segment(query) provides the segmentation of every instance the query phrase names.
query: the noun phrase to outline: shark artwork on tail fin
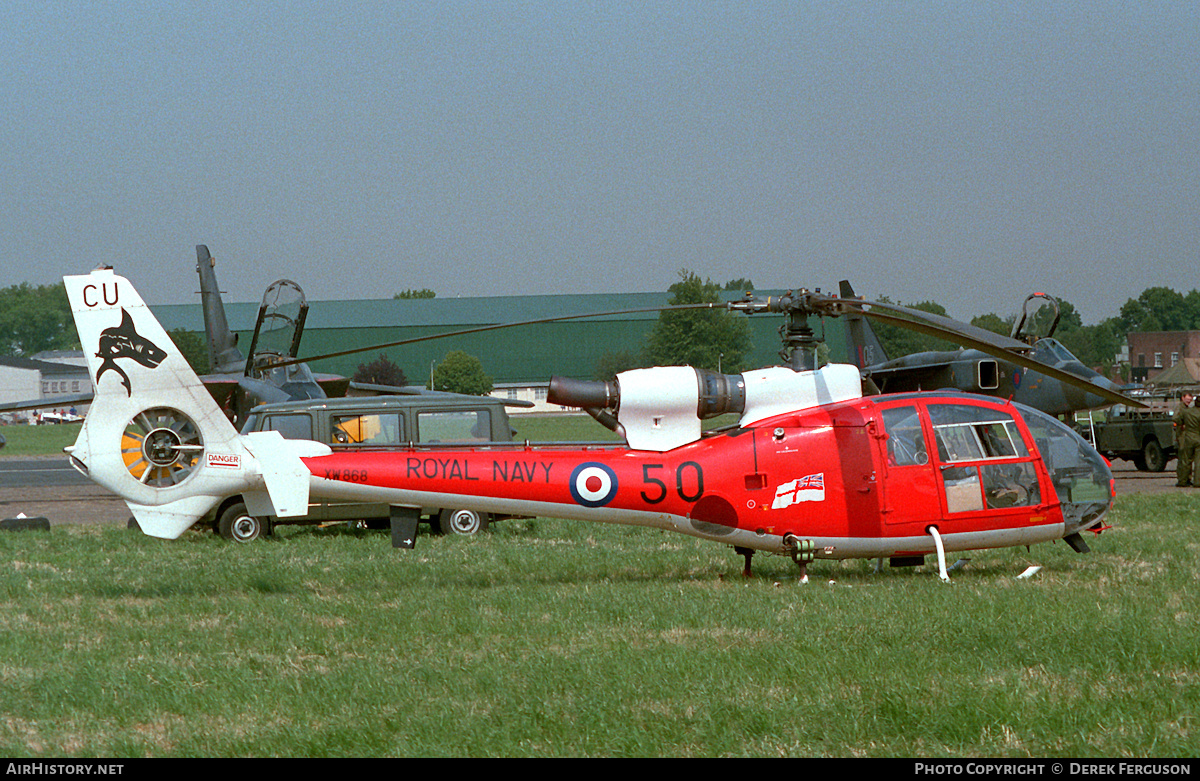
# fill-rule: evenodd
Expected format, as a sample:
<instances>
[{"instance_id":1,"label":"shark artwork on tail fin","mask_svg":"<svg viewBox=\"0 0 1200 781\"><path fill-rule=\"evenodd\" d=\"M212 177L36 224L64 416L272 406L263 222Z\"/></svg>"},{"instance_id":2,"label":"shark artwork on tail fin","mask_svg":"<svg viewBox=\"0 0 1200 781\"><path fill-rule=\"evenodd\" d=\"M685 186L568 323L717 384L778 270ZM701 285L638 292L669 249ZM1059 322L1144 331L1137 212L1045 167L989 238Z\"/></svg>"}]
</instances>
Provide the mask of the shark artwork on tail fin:
<instances>
[{"instance_id":1,"label":"shark artwork on tail fin","mask_svg":"<svg viewBox=\"0 0 1200 781\"><path fill-rule=\"evenodd\" d=\"M128 358L148 368L156 368L165 358L167 354L162 348L137 333L134 323L128 312L123 310L120 324L103 330L100 335L97 356L102 359L94 379L97 386L103 374L111 370L119 375L128 395L133 394L128 375L116 361L120 359Z\"/></svg>"}]
</instances>

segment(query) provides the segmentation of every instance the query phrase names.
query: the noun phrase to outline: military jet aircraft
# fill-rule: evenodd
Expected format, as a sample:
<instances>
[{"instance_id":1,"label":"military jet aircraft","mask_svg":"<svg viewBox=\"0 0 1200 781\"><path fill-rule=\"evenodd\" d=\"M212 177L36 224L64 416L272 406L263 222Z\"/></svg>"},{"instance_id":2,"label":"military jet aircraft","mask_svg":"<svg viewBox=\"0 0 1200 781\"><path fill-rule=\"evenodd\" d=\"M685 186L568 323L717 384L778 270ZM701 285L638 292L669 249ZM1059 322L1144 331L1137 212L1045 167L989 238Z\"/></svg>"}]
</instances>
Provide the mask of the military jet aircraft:
<instances>
[{"instance_id":1,"label":"military jet aircraft","mask_svg":"<svg viewBox=\"0 0 1200 781\"><path fill-rule=\"evenodd\" d=\"M871 383L881 392L901 392L942 389L955 389L1013 400L1054 416L1069 415L1074 412L1105 407L1118 403L1138 407L1145 406L1122 393L1120 386L1086 366L1051 335L1058 323L1058 304L1052 297L1037 293L1028 298L1008 340L1014 358L1019 351L1072 377L1057 376L972 347L954 350L922 352L889 359L863 314L854 311L846 315L848 342L851 346L851 361L862 370L864 381ZM1046 335L1038 336L1024 330L1033 320L1029 304L1044 301L1053 306L1055 315ZM850 283L842 280L839 290L843 299L857 299ZM1073 382L1076 377L1084 383Z\"/></svg>"},{"instance_id":2,"label":"military jet aircraft","mask_svg":"<svg viewBox=\"0 0 1200 781\"><path fill-rule=\"evenodd\" d=\"M344 396L351 383L347 377L313 373L305 363L294 362L300 345L309 306L300 285L283 278L271 284L264 292L247 356L238 348L238 336L229 328L215 273L215 262L206 245L197 245L197 271L200 280L202 305L210 362L210 373L201 378L219 404L237 424L254 406L265 403Z\"/></svg>"},{"instance_id":3,"label":"military jet aircraft","mask_svg":"<svg viewBox=\"0 0 1200 781\"><path fill-rule=\"evenodd\" d=\"M237 335L229 328L215 273L215 263L206 245L197 245L197 270L200 277L202 304L211 368L201 379L235 425L240 425L253 407L259 404L344 397L348 395L369 396L394 395L459 396L414 385L401 386L359 382L340 375L312 372L305 360L297 357L309 307L302 288L292 280L280 279L268 286L262 298L247 356L239 350ZM505 399L505 406L530 407L533 402Z\"/></svg>"}]
</instances>

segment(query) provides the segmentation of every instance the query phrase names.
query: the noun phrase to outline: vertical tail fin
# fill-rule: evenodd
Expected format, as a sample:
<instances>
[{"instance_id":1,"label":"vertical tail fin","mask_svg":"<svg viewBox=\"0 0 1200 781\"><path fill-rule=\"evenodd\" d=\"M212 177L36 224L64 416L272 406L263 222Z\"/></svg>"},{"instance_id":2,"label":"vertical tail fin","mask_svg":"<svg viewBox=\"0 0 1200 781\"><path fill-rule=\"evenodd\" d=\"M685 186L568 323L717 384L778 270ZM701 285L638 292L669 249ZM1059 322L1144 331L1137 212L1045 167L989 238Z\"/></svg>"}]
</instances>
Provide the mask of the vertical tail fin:
<instances>
[{"instance_id":1,"label":"vertical tail fin","mask_svg":"<svg viewBox=\"0 0 1200 781\"><path fill-rule=\"evenodd\" d=\"M215 273L215 263L206 245L197 245L197 270L200 282L201 298L211 369L215 373L239 373L245 370L246 358L238 349L236 336L229 328Z\"/></svg>"},{"instance_id":2,"label":"vertical tail fin","mask_svg":"<svg viewBox=\"0 0 1200 781\"><path fill-rule=\"evenodd\" d=\"M887 356L869 323L861 313L851 312L845 315L845 319L850 350L850 360L860 369L887 361ZM842 299L857 298L848 280L841 280L839 293Z\"/></svg>"},{"instance_id":3,"label":"vertical tail fin","mask_svg":"<svg viewBox=\"0 0 1200 781\"><path fill-rule=\"evenodd\" d=\"M281 445L282 440L259 435L270 457L261 464L235 429L129 281L104 268L87 275L63 278L95 388L94 401L75 445L67 449L75 467L128 502L143 531L154 536L176 538L224 497L240 494L261 507L300 506L307 510L307 478L301 486L294 478L304 466ZM267 489L285 474L287 495Z\"/></svg>"}]
</instances>

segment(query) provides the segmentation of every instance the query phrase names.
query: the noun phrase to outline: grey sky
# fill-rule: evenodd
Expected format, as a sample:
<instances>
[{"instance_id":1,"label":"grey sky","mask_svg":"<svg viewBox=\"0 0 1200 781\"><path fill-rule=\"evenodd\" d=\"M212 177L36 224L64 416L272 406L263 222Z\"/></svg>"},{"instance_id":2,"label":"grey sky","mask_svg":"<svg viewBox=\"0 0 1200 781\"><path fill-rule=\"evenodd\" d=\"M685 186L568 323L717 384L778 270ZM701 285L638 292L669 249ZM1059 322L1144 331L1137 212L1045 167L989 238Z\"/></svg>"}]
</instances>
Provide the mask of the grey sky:
<instances>
[{"instance_id":1,"label":"grey sky","mask_svg":"<svg viewBox=\"0 0 1200 781\"><path fill-rule=\"evenodd\" d=\"M955 317L1014 313L1028 292L1042 291L1068 298L1089 324L1109 316L1148 286L1196 289L1200 224L1200 8L1195 2L952 3L734 2L45 3L18 0L0 6L0 284L45 283L110 262L153 304L195 302L194 244L209 244L230 299L251 302L279 276L299 281L311 299L387 298L403 288L433 288L440 296L665 290L685 267L718 281L749 276L760 288L823 287L849 277L860 292L904 302L939 300Z\"/></svg>"}]
</instances>

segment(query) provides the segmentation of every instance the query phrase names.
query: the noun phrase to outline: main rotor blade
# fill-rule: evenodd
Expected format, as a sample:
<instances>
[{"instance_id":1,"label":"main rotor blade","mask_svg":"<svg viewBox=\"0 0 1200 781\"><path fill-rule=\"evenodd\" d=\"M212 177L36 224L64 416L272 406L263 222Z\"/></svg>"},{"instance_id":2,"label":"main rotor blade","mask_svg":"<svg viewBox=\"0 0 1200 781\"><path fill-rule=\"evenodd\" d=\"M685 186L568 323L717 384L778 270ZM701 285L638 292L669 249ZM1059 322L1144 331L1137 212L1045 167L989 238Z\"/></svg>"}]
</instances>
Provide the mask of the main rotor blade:
<instances>
[{"instance_id":1,"label":"main rotor blade","mask_svg":"<svg viewBox=\"0 0 1200 781\"><path fill-rule=\"evenodd\" d=\"M280 362L275 366L285 366L446 338L521 326L618 315L683 310L717 309L736 310L751 313L762 311L785 313L793 312L837 317L852 308L871 318L970 347L1093 393L1113 402L1136 406L1144 406L1138 401L1097 385L1079 376L1027 356L1032 349L1027 343L946 317L902 306L857 299L850 299L802 290L782 296L757 299L751 294L739 301L657 306L561 316L487 325L433 334Z\"/></svg>"},{"instance_id":2,"label":"main rotor blade","mask_svg":"<svg viewBox=\"0 0 1200 781\"><path fill-rule=\"evenodd\" d=\"M881 321L994 354L1002 350L1006 355L1014 353L1025 354L1032 352L1032 347L1025 342L1001 335L948 317L903 306L856 299L841 301L844 306L856 308L865 315Z\"/></svg>"},{"instance_id":3,"label":"main rotor blade","mask_svg":"<svg viewBox=\"0 0 1200 781\"><path fill-rule=\"evenodd\" d=\"M433 334L363 347L273 363L272 366L285 366L366 352L427 341L527 325L533 325L570 320L628 314L658 312L674 310L723 309L729 308L726 302L706 302L706 303L670 305L561 316L495 324Z\"/></svg>"},{"instance_id":4,"label":"main rotor blade","mask_svg":"<svg viewBox=\"0 0 1200 781\"><path fill-rule=\"evenodd\" d=\"M1144 403L1094 383L1080 376L1029 357L1032 347L1026 343L942 316L896 305L850 299L843 303L874 319L947 340L966 347L970 347L1094 394L1114 403L1145 408Z\"/></svg>"}]
</instances>

